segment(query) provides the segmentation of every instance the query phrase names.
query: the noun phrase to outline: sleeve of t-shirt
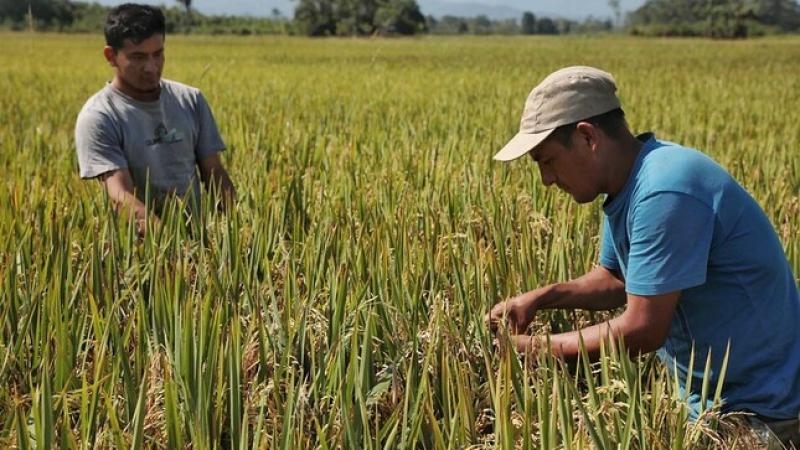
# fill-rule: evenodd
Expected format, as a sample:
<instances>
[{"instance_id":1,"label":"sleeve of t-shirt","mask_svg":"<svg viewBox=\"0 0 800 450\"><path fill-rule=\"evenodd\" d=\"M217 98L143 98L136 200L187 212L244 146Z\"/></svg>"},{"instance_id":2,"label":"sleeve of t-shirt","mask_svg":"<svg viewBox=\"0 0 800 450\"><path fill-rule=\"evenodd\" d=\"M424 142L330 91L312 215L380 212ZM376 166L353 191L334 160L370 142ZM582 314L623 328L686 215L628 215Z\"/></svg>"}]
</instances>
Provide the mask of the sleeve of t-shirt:
<instances>
[{"instance_id":1,"label":"sleeve of t-shirt","mask_svg":"<svg viewBox=\"0 0 800 450\"><path fill-rule=\"evenodd\" d=\"M625 284L627 292L636 295L658 295L678 291L703 284L706 280L708 261L715 222L713 210L701 201L689 195L675 192L658 192L647 197L634 205L630 234L630 250Z\"/></svg>"},{"instance_id":2,"label":"sleeve of t-shirt","mask_svg":"<svg viewBox=\"0 0 800 450\"><path fill-rule=\"evenodd\" d=\"M93 178L110 171L129 167L122 148L122 139L111 119L101 112L89 110L84 110L79 115L76 123L75 140L81 179Z\"/></svg>"},{"instance_id":3,"label":"sleeve of t-shirt","mask_svg":"<svg viewBox=\"0 0 800 450\"><path fill-rule=\"evenodd\" d=\"M220 134L211 110L202 93L198 92L197 99L197 119L199 123L199 128L198 139L195 150L196 155L198 159L210 156L225 149L225 145Z\"/></svg>"},{"instance_id":4,"label":"sleeve of t-shirt","mask_svg":"<svg viewBox=\"0 0 800 450\"><path fill-rule=\"evenodd\" d=\"M605 217L603 222L600 249L599 261L600 265L610 270L619 271L620 267L614 247L613 238L610 227L609 222L607 217Z\"/></svg>"}]
</instances>

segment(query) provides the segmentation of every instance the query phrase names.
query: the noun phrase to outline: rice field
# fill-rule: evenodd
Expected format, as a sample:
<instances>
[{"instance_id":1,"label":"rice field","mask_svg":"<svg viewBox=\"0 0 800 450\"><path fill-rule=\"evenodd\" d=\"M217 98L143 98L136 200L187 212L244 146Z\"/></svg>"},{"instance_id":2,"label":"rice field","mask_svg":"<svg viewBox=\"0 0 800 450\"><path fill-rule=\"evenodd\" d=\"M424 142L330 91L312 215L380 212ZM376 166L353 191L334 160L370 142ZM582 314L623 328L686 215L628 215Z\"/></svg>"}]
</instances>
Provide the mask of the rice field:
<instances>
[{"instance_id":1,"label":"rice field","mask_svg":"<svg viewBox=\"0 0 800 450\"><path fill-rule=\"evenodd\" d=\"M102 56L102 36L0 34L0 398L0 448L307 449L463 449L467 448L610 449L752 448L752 437L712 409L702 420L689 424L675 378L652 357L632 359L610 342L600 363L565 366L543 355L534 365L496 348L482 320L492 304L520 292L582 274L597 261L600 202L578 207L568 195L542 187L536 167L527 159L510 164L493 163L491 156L515 133L526 95L545 74L568 64L594 65L615 74L631 128L701 149L716 158L755 196L775 225L796 275L800 270L800 37L729 42L677 39L507 37L391 39L343 39L168 37L165 77L200 87L208 99L228 147L224 159L240 197L230 215L216 214L206 195L202 215L186 224L177 204L140 240L129 222L113 213L99 183L79 180L72 129L80 106L112 76ZM540 330L564 331L604 318L603 314L547 312L537 316ZM703 386L710 399L718 386Z\"/></svg>"}]
</instances>

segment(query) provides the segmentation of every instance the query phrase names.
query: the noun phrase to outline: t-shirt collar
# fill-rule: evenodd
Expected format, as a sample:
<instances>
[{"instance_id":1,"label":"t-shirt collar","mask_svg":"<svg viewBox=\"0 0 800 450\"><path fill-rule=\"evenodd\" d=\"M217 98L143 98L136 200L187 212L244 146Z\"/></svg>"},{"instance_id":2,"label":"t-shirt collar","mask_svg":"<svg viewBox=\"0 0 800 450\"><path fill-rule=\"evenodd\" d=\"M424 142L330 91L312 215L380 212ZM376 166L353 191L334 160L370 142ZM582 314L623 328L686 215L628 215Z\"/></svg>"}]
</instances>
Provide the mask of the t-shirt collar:
<instances>
[{"instance_id":1,"label":"t-shirt collar","mask_svg":"<svg viewBox=\"0 0 800 450\"><path fill-rule=\"evenodd\" d=\"M630 192L633 181L638 173L645 155L656 146L657 143L654 132L646 132L636 136L636 139L643 143L629 175L623 187L617 195L613 197L607 196L603 204L603 209L606 215L612 214L616 211L626 202Z\"/></svg>"},{"instance_id":2,"label":"t-shirt collar","mask_svg":"<svg viewBox=\"0 0 800 450\"><path fill-rule=\"evenodd\" d=\"M137 100L115 87L111 81L106 83L106 88L114 95L126 102L135 106L145 109L158 108L163 97L161 94L157 100L149 101L143 101ZM165 87L164 81L163 79L159 81L162 94L163 94Z\"/></svg>"}]
</instances>

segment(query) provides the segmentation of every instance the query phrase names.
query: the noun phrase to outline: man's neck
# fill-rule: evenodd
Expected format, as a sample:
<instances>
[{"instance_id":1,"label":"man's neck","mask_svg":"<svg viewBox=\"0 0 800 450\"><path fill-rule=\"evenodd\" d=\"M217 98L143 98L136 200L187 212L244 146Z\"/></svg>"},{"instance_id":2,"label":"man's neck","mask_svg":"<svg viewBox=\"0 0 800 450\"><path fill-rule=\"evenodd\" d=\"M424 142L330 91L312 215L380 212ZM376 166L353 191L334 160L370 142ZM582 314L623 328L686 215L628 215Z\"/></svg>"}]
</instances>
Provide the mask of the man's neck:
<instances>
[{"instance_id":1,"label":"man's neck","mask_svg":"<svg viewBox=\"0 0 800 450\"><path fill-rule=\"evenodd\" d=\"M152 102L158 100L160 95L160 86L154 90L144 91L138 89L127 83L119 76L115 76L112 82L112 86L116 89L135 100L143 102Z\"/></svg>"},{"instance_id":2,"label":"man's neck","mask_svg":"<svg viewBox=\"0 0 800 450\"><path fill-rule=\"evenodd\" d=\"M644 143L640 141L634 136L629 134L619 144L619 150L613 152L615 159L610 165L607 192L608 196L612 198L616 196L624 187L631 174L638 155Z\"/></svg>"}]
</instances>

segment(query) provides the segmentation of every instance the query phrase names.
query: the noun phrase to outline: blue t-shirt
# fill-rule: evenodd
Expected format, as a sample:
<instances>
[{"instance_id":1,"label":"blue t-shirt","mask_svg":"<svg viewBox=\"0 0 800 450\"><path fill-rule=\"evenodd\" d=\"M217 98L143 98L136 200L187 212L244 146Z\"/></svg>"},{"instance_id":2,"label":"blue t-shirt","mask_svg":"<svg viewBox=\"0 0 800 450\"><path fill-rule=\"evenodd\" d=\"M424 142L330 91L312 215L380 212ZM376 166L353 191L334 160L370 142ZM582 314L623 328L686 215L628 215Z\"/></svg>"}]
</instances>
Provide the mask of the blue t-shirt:
<instances>
[{"instance_id":1,"label":"blue t-shirt","mask_svg":"<svg viewBox=\"0 0 800 450\"><path fill-rule=\"evenodd\" d=\"M726 348L730 339L731 350L723 386L724 411L748 410L775 419L797 418L800 407L800 295L782 246L769 220L753 198L720 166L701 152L656 139L651 133L639 137L644 143L623 189L614 198L608 197L603 206L605 218L600 258L601 266L621 272L628 293L645 296L681 291L667 339L658 354L671 370L677 369L681 381L685 381L693 343L695 348L694 366L689 402L694 416L704 407L699 404L704 367L709 350L712 358L709 393L713 397Z\"/></svg>"}]
</instances>

